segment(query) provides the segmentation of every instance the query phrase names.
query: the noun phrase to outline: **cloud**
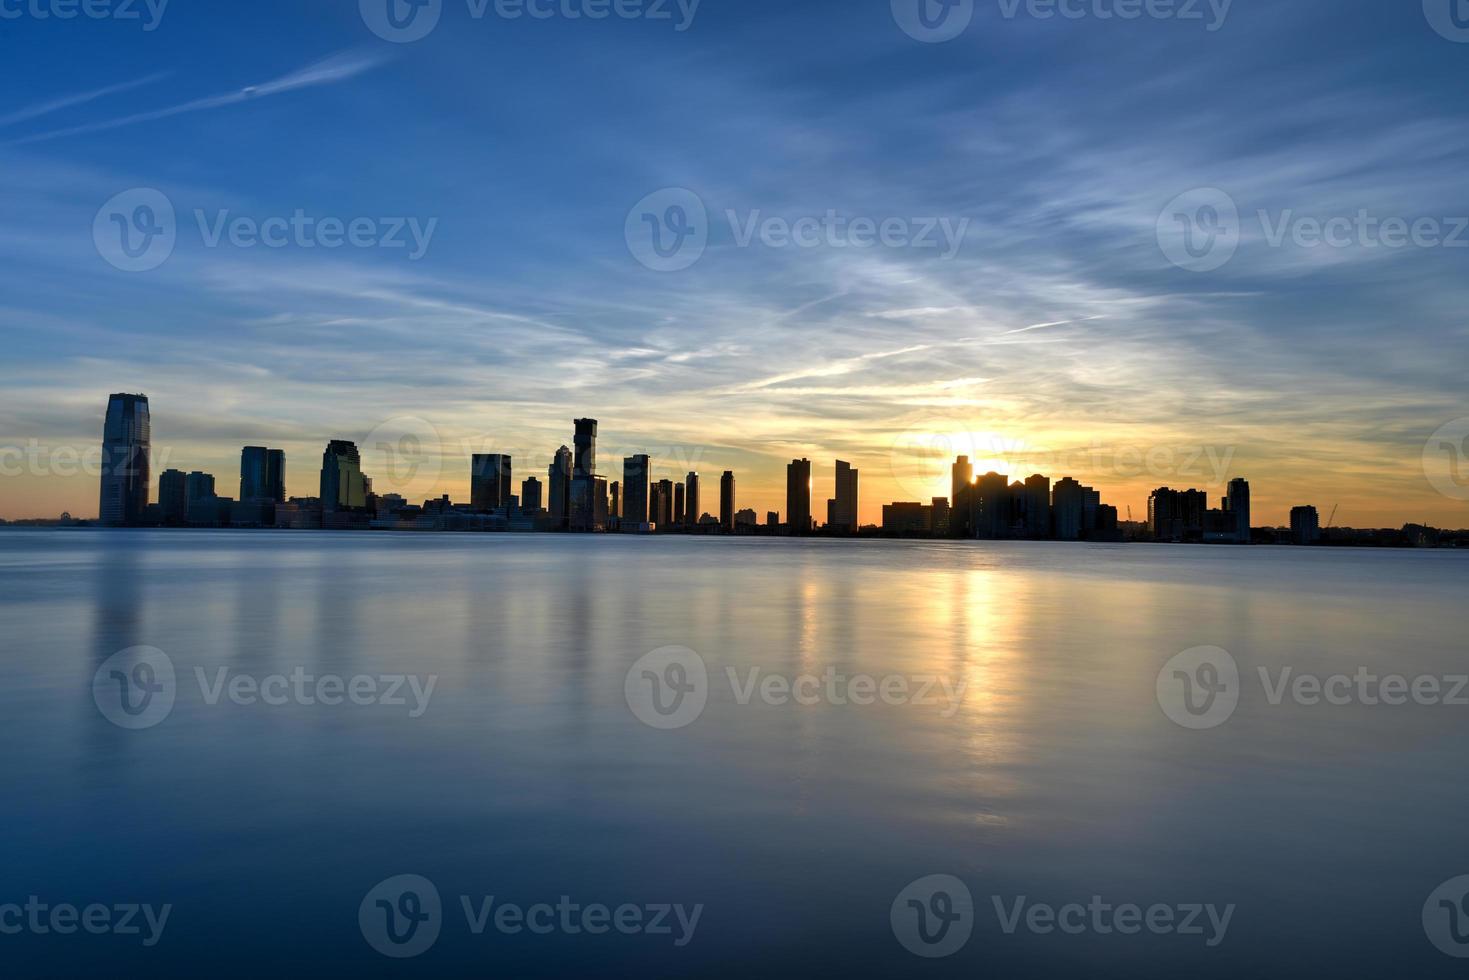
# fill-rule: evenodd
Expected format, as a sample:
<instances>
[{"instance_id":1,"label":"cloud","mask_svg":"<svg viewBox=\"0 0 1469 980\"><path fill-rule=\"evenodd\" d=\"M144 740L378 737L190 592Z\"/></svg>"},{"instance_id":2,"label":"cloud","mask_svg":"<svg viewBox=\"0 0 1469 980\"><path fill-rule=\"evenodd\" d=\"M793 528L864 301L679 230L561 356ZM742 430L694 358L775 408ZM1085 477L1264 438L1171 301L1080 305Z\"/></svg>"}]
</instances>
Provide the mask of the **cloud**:
<instances>
[{"instance_id":1,"label":"cloud","mask_svg":"<svg viewBox=\"0 0 1469 980\"><path fill-rule=\"evenodd\" d=\"M61 97L31 106L0 117L0 127L8 126L96 100L111 95L148 85L168 77L168 72L160 72L136 79Z\"/></svg>"},{"instance_id":2,"label":"cloud","mask_svg":"<svg viewBox=\"0 0 1469 980\"><path fill-rule=\"evenodd\" d=\"M338 83L373 69L386 62L386 56L361 52L343 52L276 79L228 93L200 98L167 107L45 132L9 141L3 145L14 146L25 145L96 132L111 130L179 115L231 106L255 99L311 87Z\"/></svg>"}]
</instances>

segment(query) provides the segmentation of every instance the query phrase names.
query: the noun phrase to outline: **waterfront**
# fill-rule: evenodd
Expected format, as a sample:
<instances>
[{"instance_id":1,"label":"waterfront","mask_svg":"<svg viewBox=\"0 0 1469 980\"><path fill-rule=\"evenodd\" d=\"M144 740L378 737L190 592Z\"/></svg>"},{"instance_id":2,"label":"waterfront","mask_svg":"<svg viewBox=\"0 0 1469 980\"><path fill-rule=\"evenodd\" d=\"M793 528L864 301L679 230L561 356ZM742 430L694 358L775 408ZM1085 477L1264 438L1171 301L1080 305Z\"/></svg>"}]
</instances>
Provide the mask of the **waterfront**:
<instances>
[{"instance_id":1,"label":"waterfront","mask_svg":"<svg viewBox=\"0 0 1469 980\"><path fill-rule=\"evenodd\" d=\"M292 973L729 976L765 969L821 975L1232 975L1447 976L1457 963L1433 950L1418 920L1430 891L1469 868L1462 769L1469 706L1273 703L1255 671L1449 677L1465 671L1462 613L1469 557L1453 552L942 542L195 531L0 531L0 626L6 639L3 902L171 903L167 930L151 948L121 936L6 935L0 943L26 976L118 968L161 975ZM1025 902L1234 905L1222 942L1184 935L1003 931L991 900L1009 907ZM702 905L693 936L471 931L459 903L499 902ZM974 938L948 960L921 961L895 939L888 913L904 886L930 873L956 876L975 896ZM358 904L381 880L421 874L443 895L443 934L419 959L382 959L358 929ZM1218 728L1187 731L1160 710L1156 681L1170 657L1201 645L1229 650L1245 678L1237 710ZM627 671L647 653L673 645L695 651L709 670L707 707L685 726L664 731L642 722L627 699ZM162 650L178 673L168 715L136 732L103 717L92 684L107 658L138 645ZM414 677L401 705L220 696L218 679L292 677ZM907 680L906 695L860 704L848 688L856 676ZM812 703L762 694L765 678L822 680Z\"/></svg>"}]
</instances>

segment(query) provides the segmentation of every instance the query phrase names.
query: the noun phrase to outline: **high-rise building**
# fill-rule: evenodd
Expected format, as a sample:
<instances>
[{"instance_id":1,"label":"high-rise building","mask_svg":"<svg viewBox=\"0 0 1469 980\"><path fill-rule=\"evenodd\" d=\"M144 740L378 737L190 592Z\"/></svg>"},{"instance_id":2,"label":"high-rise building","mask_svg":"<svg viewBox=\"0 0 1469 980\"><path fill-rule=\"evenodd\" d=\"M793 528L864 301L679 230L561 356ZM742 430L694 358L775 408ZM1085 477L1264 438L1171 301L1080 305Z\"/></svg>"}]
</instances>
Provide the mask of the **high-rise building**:
<instances>
[{"instance_id":1,"label":"high-rise building","mask_svg":"<svg viewBox=\"0 0 1469 980\"><path fill-rule=\"evenodd\" d=\"M733 471L725 470L721 478L720 491L720 523L722 530L726 533L732 533L735 527L735 521L736 483Z\"/></svg>"},{"instance_id":2,"label":"high-rise building","mask_svg":"<svg viewBox=\"0 0 1469 980\"><path fill-rule=\"evenodd\" d=\"M522 483L521 504L522 510L526 512L538 511L543 508L542 482L534 477L529 477Z\"/></svg>"},{"instance_id":3,"label":"high-rise building","mask_svg":"<svg viewBox=\"0 0 1469 980\"><path fill-rule=\"evenodd\" d=\"M1207 493L1202 490L1175 490L1161 486L1150 495L1148 510L1149 531L1155 539L1161 541L1196 541L1202 539L1209 507Z\"/></svg>"},{"instance_id":4,"label":"high-rise building","mask_svg":"<svg viewBox=\"0 0 1469 980\"><path fill-rule=\"evenodd\" d=\"M575 431L574 439L575 453L573 475L595 475L597 471L596 464L596 443L598 424L597 420L591 419L574 419Z\"/></svg>"},{"instance_id":5,"label":"high-rise building","mask_svg":"<svg viewBox=\"0 0 1469 980\"><path fill-rule=\"evenodd\" d=\"M622 504L621 499L621 486L619 481L612 481L609 485L609 518L614 518L620 520Z\"/></svg>"},{"instance_id":6,"label":"high-rise building","mask_svg":"<svg viewBox=\"0 0 1469 980\"><path fill-rule=\"evenodd\" d=\"M608 481L603 477L587 474L580 474L573 477L571 489L569 524L571 530L581 532L601 531L606 529L609 509L608 490Z\"/></svg>"},{"instance_id":7,"label":"high-rise building","mask_svg":"<svg viewBox=\"0 0 1469 980\"><path fill-rule=\"evenodd\" d=\"M672 523L676 525L682 525L687 523L686 506L686 488L684 483L680 482L674 485Z\"/></svg>"},{"instance_id":8,"label":"high-rise building","mask_svg":"<svg viewBox=\"0 0 1469 980\"><path fill-rule=\"evenodd\" d=\"M216 497L216 481L213 475L199 471L193 471L187 475L185 484L186 492L186 507L200 500Z\"/></svg>"},{"instance_id":9,"label":"high-rise building","mask_svg":"<svg viewBox=\"0 0 1469 980\"><path fill-rule=\"evenodd\" d=\"M829 529L834 533L845 534L855 534L858 529L858 483L859 471L851 467L848 462L836 460L835 492L830 522L833 526Z\"/></svg>"},{"instance_id":10,"label":"high-rise building","mask_svg":"<svg viewBox=\"0 0 1469 980\"><path fill-rule=\"evenodd\" d=\"M1025 532L1027 537L1042 539L1049 537L1053 534L1051 512L1051 480L1044 475L1036 474L1026 479L1024 486L1025 512Z\"/></svg>"},{"instance_id":11,"label":"high-rise building","mask_svg":"<svg viewBox=\"0 0 1469 980\"><path fill-rule=\"evenodd\" d=\"M698 472L690 471L686 476L685 489L685 524L691 527L696 527L701 516L700 487L700 480Z\"/></svg>"},{"instance_id":12,"label":"high-rise building","mask_svg":"<svg viewBox=\"0 0 1469 980\"><path fill-rule=\"evenodd\" d=\"M471 473L471 505L473 510L483 513L499 510L508 510L511 499L514 495L512 457L505 454L473 454Z\"/></svg>"},{"instance_id":13,"label":"high-rise building","mask_svg":"<svg viewBox=\"0 0 1469 980\"><path fill-rule=\"evenodd\" d=\"M1073 478L1067 477L1056 482L1052 494L1052 517L1056 539L1066 541L1078 540L1082 537L1085 508L1086 488Z\"/></svg>"},{"instance_id":14,"label":"high-rise building","mask_svg":"<svg viewBox=\"0 0 1469 980\"><path fill-rule=\"evenodd\" d=\"M958 537L968 537L973 534L972 517L974 506L974 473L972 464L967 456L958 456L951 470L952 494L950 500L951 507L949 525L950 535Z\"/></svg>"},{"instance_id":15,"label":"high-rise building","mask_svg":"<svg viewBox=\"0 0 1469 980\"><path fill-rule=\"evenodd\" d=\"M159 500L161 515L164 522L170 524L179 524L185 522L187 515L187 475L182 471L175 469L167 469L160 475L159 486Z\"/></svg>"},{"instance_id":16,"label":"high-rise building","mask_svg":"<svg viewBox=\"0 0 1469 980\"><path fill-rule=\"evenodd\" d=\"M1010 485L1007 476L990 471L975 482L970 497L971 504L968 525L973 536L986 539L996 539L1006 537L1010 524Z\"/></svg>"},{"instance_id":17,"label":"high-rise building","mask_svg":"<svg viewBox=\"0 0 1469 980\"><path fill-rule=\"evenodd\" d=\"M1302 545L1313 544L1320 540L1321 535L1320 531L1319 514L1315 506L1298 506L1291 509L1290 517L1292 538L1295 544Z\"/></svg>"},{"instance_id":18,"label":"high-rise building","mask_svg":"<svg viewBox=\"0 0 1469 980\"><path fill-rule=\"evenodd\" d=\"M637 526L650 522L649 497L651 470L651 462L649 456L642 454L624 457L623 465L622 494L622 519L636 530Z\"/></svg>"},{"instance_id":19,"label":"high-rise building","mask_svg":"<svg viewBox=\"0 0 1469 980\"><path fill-rule=\"evenodd\" d=\"M369 483L362 471L359 451L355 443L344 440L332 440L324 452L320 478L320 496L323 512L327 513L362 510L366 508Z\"/></svg>"},{"instance_id":20,"label":"high-rise building","mask_svg":"<svg viewBox=\"0 0 1469 980\"><path fill-rule=\"evenodd\" d=\"M811 532L811 464L808 458L791 461L787 468L787 515L788 533L792 535L803 535Z\"/></svg>"},{"instance_id":21,"label":"high-rise building","mask_svg":"<svg viewBox=\"0 0 1469 980\"><path fill-rule=\"evenodd\" d=\"M284 452L263 447L246 446L242 451L241 459L240 502L284 502Z\"/></svg>"},{"instance_id":22,"label":"high-rise building","mask_svg":"<svg viewBox=\"0 0 1469 980\"><path fill-rule=\"evenodd\" d=\"M662 479L654 487L654 493L650 506L651 523L656 524L659 530L666 530L673 522L674 486L672 480Z\"/></svg>"},{"instance_id":23,"label":"high-rise building","mask_svg":"<svg viewBox=\"0 0 1469 980\"><path fill-rule=\"evenodd\" d=\"M148 399L145 395L118 393L110 396L104 424L99 505L99 520L103 525L121 526L139 523L149 502L151 475L151 425Z\"/></svg>"},{"instance_id":24,"label":"high-rise building","mask_svg":"<svg viewBox=\"0 0 1469 980\"><path fill-rule=\"evenodd\" d=\"M951 509L949 500L944 497L933 497L931 504L931 516L932 533L939 536L948 535L950 531Z\"/></svg>"},{"instance_id":25,"label":"high-rise building","mask_svg":"<svg viewBox=\"0 0 1469 980\"><path fill-rule=\"evenodd\" d=\"M1242 478L1236 478L1228 483L1228 492L1224 502L1224 509L1232 518L1236 542L1243 544L1251 544L1251 520L1250 487L1248 481Z\"/></svg>"},{"instance_id":26,"label":"high-rise building","mask_svg":"<svg viewBox=\"0 0 1469 980\"><path fill-rule=\"evenodd\" d=\"M780 527L779 513L776 511L768 511L766 517L766 527L773 529Z\"/></svg>"},{"instance_id":27,"label":"high-rise building","mask_svg":"<svg viewBox=\"0 0 1469 980\"><path fill-rule=\"evenodd\" d=\"M751 508L744 508L735 512L734 517L734 524L736 528L743 527L748 527L753 528L758 526L758 519L756 511Z\"/></svg>"},{"instance_id":28,"label":"high-rise building","mask_svg":"<svg viewBox=\"0 0 1469 980\"><path fill-rule=\"evenodd\" d=\"M560 527L565 527L569 521L573 458L571 450L563 445L558 449L548 470L548 496L550 516L558 522Z\"/></svg>"}]
</instances>

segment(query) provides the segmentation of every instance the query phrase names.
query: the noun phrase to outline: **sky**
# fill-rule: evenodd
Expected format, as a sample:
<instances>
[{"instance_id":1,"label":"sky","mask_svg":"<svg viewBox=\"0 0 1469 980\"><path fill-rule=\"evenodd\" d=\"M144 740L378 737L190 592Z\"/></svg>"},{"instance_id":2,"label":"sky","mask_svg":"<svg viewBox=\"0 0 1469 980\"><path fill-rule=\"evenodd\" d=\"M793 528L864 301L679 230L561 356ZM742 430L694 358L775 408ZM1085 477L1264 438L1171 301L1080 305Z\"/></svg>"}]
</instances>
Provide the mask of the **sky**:
<instances>
[{"instance_id":1,"label":"sky","mask_svg":"<svg viewBox=\"0 0 1469 980\"><path fill-rule=\"evenodd\" d=\"M355 439L378 491L467 500L470 453L512 452L517 480L544 471L579 416L600 419L599 471L617 479L624 454L649 452L658 478L701 472L705 511L716 511L719 473L736 471L739 507L783 511L785 463L812 458L818 519L839 457L861 469L861 520L879 522L882 503L946 495L954 454L1013 477L1073 475L1140 520L1152 487L1200 487L1219 497L1232 477L1251 480L1257 525L1285 523L1290 506L1311 503L1343 525L1469 524L1469 180L1469 24L1443 0L1062 0L643 0L256 0L250 4L99 0L71 19L68 0L0 0L0 49L8 82L0 116L0 517L97 514L96 460L108 393L142 391L152 402L154 469L208 470L233 494L244 444L286 449L288 494L314 496L326 441Z\"/></svg>"}]
</instances>

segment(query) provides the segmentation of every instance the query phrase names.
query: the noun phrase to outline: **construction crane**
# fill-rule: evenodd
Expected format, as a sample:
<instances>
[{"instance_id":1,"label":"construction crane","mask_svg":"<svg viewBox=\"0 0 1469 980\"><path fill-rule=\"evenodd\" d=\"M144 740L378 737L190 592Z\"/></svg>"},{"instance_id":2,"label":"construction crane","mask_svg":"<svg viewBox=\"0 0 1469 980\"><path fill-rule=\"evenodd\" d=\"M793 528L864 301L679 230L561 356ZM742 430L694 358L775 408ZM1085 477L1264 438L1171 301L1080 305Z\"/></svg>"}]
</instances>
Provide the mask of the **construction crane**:
<instances>
[{"instance_id":1,"label":"construction crane","mask_svg":"<svg viewBox=\"0 0 1469 980\"><path fill-rule=\"evenodd\" d=\"M1339 507L1339 503L1334 505L1329 518L1325 526L1328 529L1333 526L1335 516Z\"/></svg>"}]
</instances>

